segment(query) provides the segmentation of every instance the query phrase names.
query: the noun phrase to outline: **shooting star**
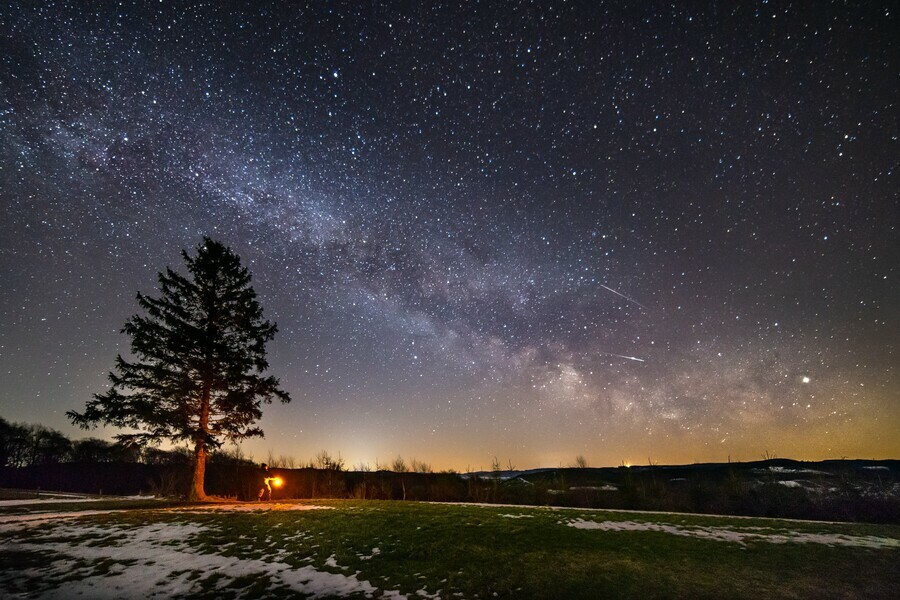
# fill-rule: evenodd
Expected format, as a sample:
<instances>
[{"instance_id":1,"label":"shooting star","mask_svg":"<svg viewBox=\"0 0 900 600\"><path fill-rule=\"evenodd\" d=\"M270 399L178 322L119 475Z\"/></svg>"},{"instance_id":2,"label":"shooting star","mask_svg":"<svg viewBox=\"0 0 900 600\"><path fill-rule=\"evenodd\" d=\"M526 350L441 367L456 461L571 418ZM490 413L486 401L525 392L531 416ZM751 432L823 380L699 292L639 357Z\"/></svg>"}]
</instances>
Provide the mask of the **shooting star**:
<instances>
[{"instance_id":1,"label":"shooting star","mask_svg":"<svg viewBox=\"0 0 900 600\"><path fill-rule=\"evenodd\" d=\"M600 286L609 291L615 294L636 305L645 310L648 310L647 307L633 299L601 283Z\"/></svg>"},{"instance_id":2,"label":"shooting star","mask_svg":"<svg viewBox=\"0 0 900 600\"><path fill-rule=\"evenodd\" d=\"M609 356L619 357L620 358L643 363L647 361L644 359L639 358L631 356L621 355L613 353L602 353Z\"/></svg>"}]
</instances>

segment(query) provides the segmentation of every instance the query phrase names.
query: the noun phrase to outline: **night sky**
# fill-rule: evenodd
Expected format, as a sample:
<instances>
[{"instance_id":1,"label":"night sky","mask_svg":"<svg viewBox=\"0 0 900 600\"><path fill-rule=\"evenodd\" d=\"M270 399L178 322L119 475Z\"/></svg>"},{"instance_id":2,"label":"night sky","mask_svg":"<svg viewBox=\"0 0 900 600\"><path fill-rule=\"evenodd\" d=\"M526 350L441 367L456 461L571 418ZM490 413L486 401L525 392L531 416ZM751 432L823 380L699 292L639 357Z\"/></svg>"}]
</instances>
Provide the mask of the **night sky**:
<instances>
[{"instance_id":1,"label":"night sky","mask_svg":"<svg viewBox=\"0 0 900 600\"><path fill-rule=\"evenodd\" d=\"M269 353L271 369L295 401L264 408L265 439L243 443L244 452L261 461L270 451L305 461L324 448L352 465L416 457L439 469L489 468L492 460L522 468L571 464L581 454L591 466L759 459L766 453L793 459L900 457L898 171L899 23L892 3L630 3L573 2L439 3L173 3L10 2L0 7L0 285L0 417L57 428L73 438L115 435L112 427L84 433L63 416L103 389L115 355L130 348L121 326L138 309L136 291L157 295L157 274L208 235L229 245L250 269L266 316L280 327Z\"/></svg>"}]
</instances>

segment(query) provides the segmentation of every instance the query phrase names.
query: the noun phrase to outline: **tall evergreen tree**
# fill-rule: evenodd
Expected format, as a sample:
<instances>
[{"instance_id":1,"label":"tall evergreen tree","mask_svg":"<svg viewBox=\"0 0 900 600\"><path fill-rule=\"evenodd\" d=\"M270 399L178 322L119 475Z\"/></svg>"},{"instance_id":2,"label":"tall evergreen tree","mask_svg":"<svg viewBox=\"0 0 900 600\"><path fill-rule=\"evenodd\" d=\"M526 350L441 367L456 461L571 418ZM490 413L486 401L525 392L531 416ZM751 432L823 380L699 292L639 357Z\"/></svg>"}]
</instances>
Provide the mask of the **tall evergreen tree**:
<instances>
[{"instance_id":1,"label":"tall evergreen tree","mask_svg":"<svg viewBox=\"0 0 900 600\"><path fill-rule=\"evenodd\" d=\"M112 385L108 391L93 396L82 413L71 411L67 413L72 422L86 429L99 423L131 429L131 433L121 433L116 438L127 443L157 443L163 440L186 441L193 446L194 460L193 476L189 499L205 500L204 480L206 460L209 452L225 442L263 435L262 430L254 425L261 416L261 402L270 403L274 397L286 404L291 399L274 377L262 375L267 368L265 345L276 334L277 327L264 319L247 269L241 266L239 257L220 242L205 238L193 257L181 251L191 277L185 277L169 268L159 274L160 296L155 298L138 293L137 302L147 315L133 315L121 330L130 336L133 362L118 356L109 378Z\"/></svg>"}]
</instances>

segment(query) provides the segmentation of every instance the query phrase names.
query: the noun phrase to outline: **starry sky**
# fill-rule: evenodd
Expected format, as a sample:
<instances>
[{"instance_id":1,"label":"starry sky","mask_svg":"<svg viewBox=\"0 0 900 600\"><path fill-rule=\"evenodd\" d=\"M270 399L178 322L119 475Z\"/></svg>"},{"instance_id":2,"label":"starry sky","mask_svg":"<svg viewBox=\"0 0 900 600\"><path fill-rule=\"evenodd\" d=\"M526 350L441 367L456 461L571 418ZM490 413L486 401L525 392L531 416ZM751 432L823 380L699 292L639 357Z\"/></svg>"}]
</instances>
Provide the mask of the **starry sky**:
<instances>
[{"instance_id":1,"label":"starry sky","mask_svg":"<svg viewBox=\"0 0 900 600\"><path fill-rule=\"evenodd\" d=\"M353 465L416 457L439 469L489 468L493 459L519 468L570 465L581 454L591 466L760 459L766 453L798 459L900 457L898 173L898 17L891 3L824 2L646 3L586 2L314 2L13 2L0 5L0 203L0 417L55 427L73 438L114 436L116 429L81 432L63 416L103 389L115 356L130 346L120 327L137 309L136 291L156 295L156 275L208 235L231 246L250 269L266 316L280 327L269 349L270 367L294 401L264 409L265 439L244 442L244 453L261 460L270 452L306 460L324 448Z\"/></svg>"}]
</instances>

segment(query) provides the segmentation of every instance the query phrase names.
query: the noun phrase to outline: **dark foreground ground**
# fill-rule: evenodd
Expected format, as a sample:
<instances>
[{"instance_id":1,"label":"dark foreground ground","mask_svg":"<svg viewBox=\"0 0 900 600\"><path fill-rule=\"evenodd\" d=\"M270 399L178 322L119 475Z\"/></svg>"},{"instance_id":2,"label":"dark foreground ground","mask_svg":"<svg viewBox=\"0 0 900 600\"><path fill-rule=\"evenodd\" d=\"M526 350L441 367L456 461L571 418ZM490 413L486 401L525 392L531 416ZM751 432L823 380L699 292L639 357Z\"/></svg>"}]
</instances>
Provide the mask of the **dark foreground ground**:
<instances>
[{"instance_id":1,"label":"dark foreground ground","mask_svg":"<svg viewBox=\"0 0 900 600\"><path fill-rule=\"evenodd\" d=\"M490 505L457 505L386 501L332 501L179 505L148 499L117 500L52 497L37 501L24 499L0 502L0 597L7 598L448 598L818 598L895 598L900 585L900 527L887 525L816 523L766 519Z\"/></svg>"}]
</instances>

